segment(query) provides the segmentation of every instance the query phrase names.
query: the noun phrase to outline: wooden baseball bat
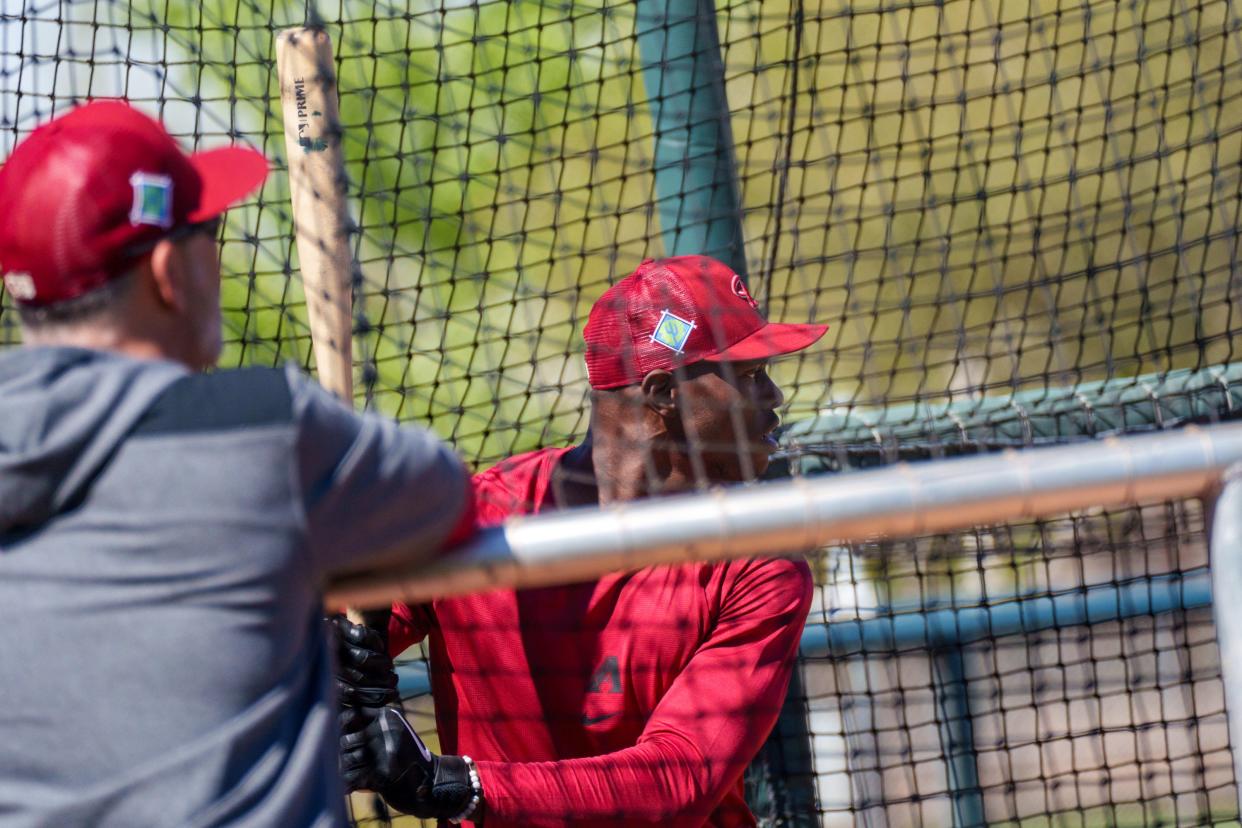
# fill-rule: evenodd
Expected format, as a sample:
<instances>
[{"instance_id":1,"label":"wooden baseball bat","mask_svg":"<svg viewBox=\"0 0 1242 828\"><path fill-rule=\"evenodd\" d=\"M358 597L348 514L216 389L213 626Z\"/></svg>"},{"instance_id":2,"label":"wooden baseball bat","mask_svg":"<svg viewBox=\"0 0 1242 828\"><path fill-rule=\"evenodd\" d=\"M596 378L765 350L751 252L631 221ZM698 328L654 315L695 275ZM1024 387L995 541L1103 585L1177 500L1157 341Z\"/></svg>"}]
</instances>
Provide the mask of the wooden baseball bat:
<instances>
[{"instance_id":1,"label":"wooden baseball bat","mask_svg":"<svg viewBox=\"0 0 1242 828\"><path fill-rule=\"evenodd\" d=\"M352 274L354 265L351 248L345 171L332 44L327 32L310 26L285 29L276 36L276 53L295 234L307 306L308 321L320 384L352 406L353 402L352 344ZM377 626L386 635L387 611L364 614L351 608L347 613L352 621Z\"/></svg>"},{"instance_id":2,"label":"wooden baseball bat","mask_svg":"<svg viewBox=\"0 0 1242 828\"><path fill-rule=\"evenodd\" d=\"M280 87L294 226L313 348L321 385L352 405L352 316L351 275L353 266L346 199L346 179L342 149L332 44L326 31L298 26L277 33L276 56Z\"/></svg>"}]
</instances>

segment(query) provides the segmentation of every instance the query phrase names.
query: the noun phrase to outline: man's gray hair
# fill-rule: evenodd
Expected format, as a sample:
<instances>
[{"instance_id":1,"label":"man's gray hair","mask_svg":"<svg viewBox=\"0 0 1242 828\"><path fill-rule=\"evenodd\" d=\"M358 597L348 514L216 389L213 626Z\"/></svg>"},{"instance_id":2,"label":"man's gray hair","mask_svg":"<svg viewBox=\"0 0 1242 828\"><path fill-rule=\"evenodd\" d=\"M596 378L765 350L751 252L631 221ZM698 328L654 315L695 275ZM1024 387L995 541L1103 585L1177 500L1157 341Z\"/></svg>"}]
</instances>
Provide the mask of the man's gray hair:
<instances>
[{"instance_id":1,"label":"man's gray hair","mask_svg":"<svg viewBox=\"0 0 1242 828\"><path fill-rule=\"evenodd\" d=\"M45 306L24 306L17 303L16 308L22 325L28 329L41 331L61 326L74 326L90 322L105 315L116 307L132 288L134 281L134 271L128 271L121 275L113 278L104 284L80 296Z\"/></svg>"}]
</instances>

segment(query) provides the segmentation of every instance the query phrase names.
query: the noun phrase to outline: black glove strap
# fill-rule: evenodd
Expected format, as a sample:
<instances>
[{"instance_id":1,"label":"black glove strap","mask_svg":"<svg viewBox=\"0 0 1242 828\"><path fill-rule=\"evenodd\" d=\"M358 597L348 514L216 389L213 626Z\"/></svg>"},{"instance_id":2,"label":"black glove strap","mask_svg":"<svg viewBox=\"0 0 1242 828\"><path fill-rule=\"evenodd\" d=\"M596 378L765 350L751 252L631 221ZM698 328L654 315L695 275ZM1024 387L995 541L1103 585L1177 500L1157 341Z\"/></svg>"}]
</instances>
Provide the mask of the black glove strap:
<instances>
[{"instance_id":1,"label":"black glove strap","mask_svg":"<svg viewBox=\"0 0 1242 828\"><path fill-rule=\"evenodd\" d=\"M434 778L429 799L430 804L436 809L436 818L451 819L459 817L469 806L475 795L475 788L471 780L471 770L469 765L461 756L437 756Z\"/></svg>"}]
</instances>

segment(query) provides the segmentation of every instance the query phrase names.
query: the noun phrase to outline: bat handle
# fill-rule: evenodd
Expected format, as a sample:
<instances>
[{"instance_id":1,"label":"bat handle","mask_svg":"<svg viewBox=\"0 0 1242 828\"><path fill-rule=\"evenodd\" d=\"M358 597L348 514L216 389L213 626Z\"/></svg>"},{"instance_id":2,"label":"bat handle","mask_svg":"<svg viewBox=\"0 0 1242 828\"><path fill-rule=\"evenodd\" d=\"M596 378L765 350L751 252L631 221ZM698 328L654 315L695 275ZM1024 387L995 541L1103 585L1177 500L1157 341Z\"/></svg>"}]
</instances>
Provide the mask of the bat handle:
<instances>
[{"instance_id":1,"label":"bat handle","mask_svg":"<svg viewBox=\"0 0 1242 828\"><path fill-rule=\"evenodd\" d=\"M364 625L377 631L387 648L388 642L388 627L391 616L391 608L386 608L367 610L359 610L351 607L346 610L347 616L352 623Z\"/></svg>"}]
</instances>

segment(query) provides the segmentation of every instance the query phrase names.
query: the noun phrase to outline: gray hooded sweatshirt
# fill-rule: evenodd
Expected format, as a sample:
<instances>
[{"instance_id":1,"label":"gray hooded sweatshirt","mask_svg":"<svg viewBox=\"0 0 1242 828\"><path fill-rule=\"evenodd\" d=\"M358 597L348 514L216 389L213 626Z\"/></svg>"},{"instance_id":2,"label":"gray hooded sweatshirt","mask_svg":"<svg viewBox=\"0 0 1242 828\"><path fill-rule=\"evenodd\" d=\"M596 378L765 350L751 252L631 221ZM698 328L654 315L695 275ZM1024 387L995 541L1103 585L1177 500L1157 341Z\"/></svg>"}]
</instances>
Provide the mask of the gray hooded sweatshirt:
<instances>
[{"instance_id":1,"label":"gray hooded sweatshirt","mask_svg":"<svg viewBox=\"0 0 1242 828\"><path fill-rule=\"evenodd\" d=\"M334 826L346 823L338 766L335 697L321 593L325 578L402 554L434 555L466 509L467 474L452 452L428 433L352 412L294 370L248 369L193 376L174 364L70 348L19 348L0 353L0 656L0 826L26 826Z\"/></svg>"}]
</instances>

